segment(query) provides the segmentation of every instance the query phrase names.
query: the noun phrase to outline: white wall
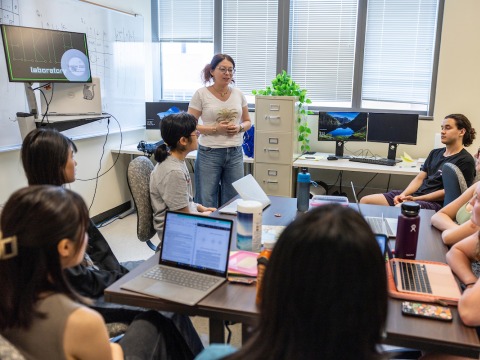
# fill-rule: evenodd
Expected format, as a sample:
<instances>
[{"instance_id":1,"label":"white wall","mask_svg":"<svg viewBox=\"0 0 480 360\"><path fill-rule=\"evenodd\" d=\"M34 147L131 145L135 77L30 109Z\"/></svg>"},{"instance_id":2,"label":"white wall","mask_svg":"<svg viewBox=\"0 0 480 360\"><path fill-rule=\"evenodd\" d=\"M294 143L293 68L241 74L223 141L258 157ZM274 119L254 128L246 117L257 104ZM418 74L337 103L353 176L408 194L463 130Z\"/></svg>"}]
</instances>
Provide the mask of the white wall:
<instances>
[{"instance_id":1,"label":"white wall","mask_svg":"<svg viewBox=\"0 0 480 360\"><path fill-rule=\"evenodd\" d=\"M89 214L93 216L111 209L130 200L130 196L126 182L126 169L130 159L128 155L122 155L113 169L99 179L94 203ZM27 185L20 159L20 151L0 152L1 175L0 180L0 204L4 203L13 191ZM77 170L77 179L95 178L100 165L100 159L105 136L76 141L78 152L75 157L78 163ZM150 0L99 0L96 2L106 6L139 14L144 18L146 44L151 41ZM109 136L102 162L102 173L113 164L114 158L110 151L111 148L119 147L121 136L117 133ZM95 189L95 181L82 182L77 181L71 185L72 189L79 192L90 207ZM123 144L129 144L136 143L145 137L145 130L135 130L123 134ZM146 73L145 80L152 77ZM146 71L152 66L146 66Z\"/></svg>"},{"instance_id":2,"label":"white wall","mask_svg":"<svg viewBox=\"0 0 480 360\"><path fill-rule=\"evenodd\" d=\"M477 19L480 12L480 0L446 0L442 36L435 108L433 121L421 121L419 127L418 146L400 145L399 153L405 151L415 157L426 157L434 145L435 133L438 133L444 116L451 113L464 113L480 131L480 85L480 44L478 40L480 33L480 23ZM130 200L125 178L128 156L124 156L108 174L100 178L95 202L90 213L94 216ZM0 203L4 203L12 192L26 184L19 157L19 151L0 153L1 175L0 180ZM77 156L78 165L77 178L93 177L96 173L104 137L76 141L79 148ZM144 20L146 47L146 59L151 58L148 54L151 30L150 13L150 0L97 0L98 3L118 9L141 14ZM71 187L80 193L90 205L94 190L94 182L83 183L77 181ZM112 135L109 140L101 169L107 169L114 160L108 148L119 144L119 135ZM144 138L144 132L140 130L124 135L124 144L135 143ZM312 139L312 148L317 151L334 152L334 146L330 143L320 144ZM386 144L369 144L369 148L385 157L387 151ZM146 77L147 83L146 88L147 98L151 98L152 85L148 83L151 66L146 64ZM365 144L349 143L346 147L354 151L363 148ZM468 150L473 154L480 144L478 138ZM317 129L316 119L311 119L312 131ZM360 184L365 183L368 178L358 180Z\"/></svg>"}]
</instances>

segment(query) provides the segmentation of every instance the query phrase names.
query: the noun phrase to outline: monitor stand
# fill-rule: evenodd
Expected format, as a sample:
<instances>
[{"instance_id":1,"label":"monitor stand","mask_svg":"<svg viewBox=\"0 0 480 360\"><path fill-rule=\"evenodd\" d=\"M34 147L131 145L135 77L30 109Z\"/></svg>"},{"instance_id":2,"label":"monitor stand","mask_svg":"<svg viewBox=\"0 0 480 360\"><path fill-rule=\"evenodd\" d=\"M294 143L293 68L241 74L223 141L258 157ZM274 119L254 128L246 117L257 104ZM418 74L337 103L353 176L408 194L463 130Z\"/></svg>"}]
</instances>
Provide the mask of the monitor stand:
<instances>
[{"instance_id":1,"label":"monitor stand","mask_svg":"<svg viewBox=\"0 0 480 360\"><path fill-rule=\"evenodd\" d=\"M396 160L396 152L398 145L399 144L393 143L389 143L388 151L388 155L387 159L390 160L392 160L396 162L401 162L398 160Z\"/></svg>"},{"instance_id":2,"label":"monitor stand","mask_svg":"<svg viewBox=\"0 0 480 360\"><path fill-rule=\"evenodd\" d=\"M344 155L344 143L346 143L342 140L336 140L335 156L338 158L348 159L352 157L348 155Z\"/></svg>"}]
</instances>

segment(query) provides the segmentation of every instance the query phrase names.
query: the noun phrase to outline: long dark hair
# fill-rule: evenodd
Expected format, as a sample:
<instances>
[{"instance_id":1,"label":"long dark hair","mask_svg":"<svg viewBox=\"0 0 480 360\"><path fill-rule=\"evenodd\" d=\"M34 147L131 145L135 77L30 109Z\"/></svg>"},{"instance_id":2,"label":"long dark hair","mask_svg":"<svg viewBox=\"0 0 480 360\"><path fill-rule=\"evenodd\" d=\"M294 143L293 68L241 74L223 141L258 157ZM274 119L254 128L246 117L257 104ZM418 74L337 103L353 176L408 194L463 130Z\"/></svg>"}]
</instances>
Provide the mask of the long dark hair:
<instances>
[{"instance_id":1,"label":"long dark hair","mask_svg":"<svg viewBox=\"0 0 480 360\"><path fill-rule=\"evenodd\" d=\"M166 144L161 145L157 147L154 156L156 161L159 163L163 162L169 154L169 151L181 151L185 150L179 144L180 137L187 137L191 142L190 136L197 126L197 119L192 115L183 111L182 113L171 114L162 119L160 126L161 136Z\"/></svg>"},{"instance_id":2,"label":"long dark hair","mask_svg":"<svg viewBox=\"0 0 480 360\"><path fill-rule=\"evenodd\" d=\"M354 210L337 205L324 205L299 217L284 230L275 246L265 274L258 328L250 341L236 353L226 358L233 359L372 359L378 356L376 346L380 341L387 314L387 298L385 260L381 255L373 233L363 218Z\"/></svg>"},{"instance_id":3,"label":"long dark hair","mask_svg":"<svg viewBox=\"0 0 480 360\"><path fill-rule=\"evenodd\" d=\"M22 145L21 155L23 166L29 185L36 185L45 184L61 186L65 184L66 180L64 171L68 158L70 149L75 152L78 150L73 141L57 131L53 129L40 128L31 131L25 138Z\"/></svg>"},{"instance_id":4,"label":"long dark hair","mask_svg":"<svg viewBox=\"0 0 480 360\"><path fill-rule=\"evenodd\" d=\"M17 256L4 260L0 260L0 277L2 281L2 293L0 297L0 331L12 327L28 328L35 316L44 316L35 310L35 305L41 294L47 292L62 293L73 299L81 300L65 279L61 264L57 246L62 239L68 239L74 242L77 253L81 249L89 223L88 209L79 194L58 186L36 185L21 189L12 194L5 205L1 215L0 224L3 238L16 237L18 248Z\"/></svg>"},{"instance_id":5,"label":"long dark hair","mask_svg":"<svg viewBox=\"0 0 480 360\"><path fill-rule=\"evenodd\" d=\"M204 84L205 84L209 83L213 76L211 75L211 71L215 70L215 69L221 61L225 60L225 59L232 63L234 70L235 68L235 63L232 57L226 54L218 54L214 55L210 63L206 65L205 66L201 73L201 77ZM235 82L233 78L232 79L233 84Z\"/></svg>"},{"instance_id":6,"label":"long dark hair","mask_svg":"<svg viewBox=\"0 0 480 360\"><path fill-rule=\"evenodd\" d=\"M470 121L465 115L461 114L451 114L447 116L446 115L445 119L451 118L455 121L456 125L459 130L464 129L465 129L465 133L463 137L462 144L466 147L470 146L472 144L476 137L476 131L472 126L471 122Z\"/></svg>"}]
</instances>

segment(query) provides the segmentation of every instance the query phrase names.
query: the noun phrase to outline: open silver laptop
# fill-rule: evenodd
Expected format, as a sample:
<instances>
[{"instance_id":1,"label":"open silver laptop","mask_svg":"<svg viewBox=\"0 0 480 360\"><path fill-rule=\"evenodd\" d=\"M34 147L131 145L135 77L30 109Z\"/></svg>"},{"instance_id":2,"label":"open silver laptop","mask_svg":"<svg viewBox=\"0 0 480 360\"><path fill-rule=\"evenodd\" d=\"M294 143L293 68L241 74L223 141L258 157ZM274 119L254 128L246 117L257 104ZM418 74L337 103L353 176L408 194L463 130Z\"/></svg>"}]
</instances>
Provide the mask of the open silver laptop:
<instances>
[{"instance_id":1,"label":"open silver laptop","mask_svg":"<svg viewBox=\"0 0 480 360\"><path fill-rule=\"evenodd\" d=\"M56 117L60 116L64 117L81 116L98 116L102 114L101 89L99 77L92 77L92 83L58 83L52 84L50 88L44 90L45 97L40 95L41 103L41 115ZM47 110L47 101L49 102Z\"/></svg>"},{"instance_id":2,"label":"open silver laptop","mask_svg":"<svg viewBox=\"0 0 480 360\"><path fill-rule=\"evenodd\" d=\"M382 217L378 217L364 216L365 219L372 229L373 232L377 234L384 234L391 238L396 238L398 219L394 218L385 218L382 213ZM356 201L359 213L363 215L360 206L354 186L353 181L351 181L351 186L355 201Z\"/></svg>"},{"instance_id":3,"label":"open silver laptop","mask_svg":"<svg viewBox=\"0 0 480 360\"><path fill-rule=\"evenodd\" d=\"M271 201L264 191L252 175L248 174L242 178L232 183L232 185L239 194L241 198L234 201L224 207L219 209L219 213L231 214L235 215L237 212L237 205L240 200L253 200L258 201L262 203L263 209L272 203Z\"/></svg>"},{"instance_id":4,"label":"open silver laptop","mask_svg":"<svg viewBox=\"0 0 480 360\"><path fill-rule=\"evenodd\" d=\"M142 293L163 299L189 305L194 305L226 281L229 255L233 224L232 220L211 217L198 214L189 214L178 212L167 211L165 218L162 247L158 264L121 286L124 289Z\"/></svg>"},{"instance_id":5,"label":"open silver laptop","mask_svg":"<svg viewBox=\"0 0 480 360\"><path fill-rule=\"evenodd\" d=\"M431 263L427 261L417 260L393 259L390 262L397 291L407 293L432 295L439 299L455 299L457 302L461 295L459 287L449 266L444 264Z\"/></svg>"}]
</instances>

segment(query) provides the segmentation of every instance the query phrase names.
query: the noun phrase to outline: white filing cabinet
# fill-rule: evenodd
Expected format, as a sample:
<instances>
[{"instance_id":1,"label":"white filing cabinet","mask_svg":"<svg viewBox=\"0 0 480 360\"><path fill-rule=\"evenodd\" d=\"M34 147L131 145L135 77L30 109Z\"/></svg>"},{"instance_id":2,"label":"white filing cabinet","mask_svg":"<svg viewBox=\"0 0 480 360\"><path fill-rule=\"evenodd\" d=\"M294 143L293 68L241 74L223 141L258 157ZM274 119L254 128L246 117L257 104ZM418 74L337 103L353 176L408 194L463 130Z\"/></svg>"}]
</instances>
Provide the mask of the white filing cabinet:
<instances>
[{"instance_id":1,"label":"white filing cabinet","mask_svg":"<svg viewBox=\"0 0 480 360\"><path fill-rule=\"evenodd\" d=\"M256 96L255 109L255 132L254 163L254 172L256 180L268 195L272 195L290 197L294 197L294 173L292 164L300 155L300 147L298 142L297 121L297 98L288 96Z\"/></svg>"}]
</instances>

